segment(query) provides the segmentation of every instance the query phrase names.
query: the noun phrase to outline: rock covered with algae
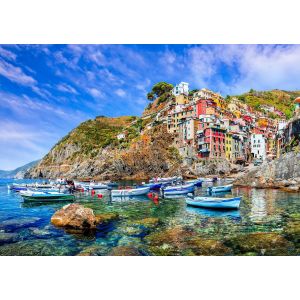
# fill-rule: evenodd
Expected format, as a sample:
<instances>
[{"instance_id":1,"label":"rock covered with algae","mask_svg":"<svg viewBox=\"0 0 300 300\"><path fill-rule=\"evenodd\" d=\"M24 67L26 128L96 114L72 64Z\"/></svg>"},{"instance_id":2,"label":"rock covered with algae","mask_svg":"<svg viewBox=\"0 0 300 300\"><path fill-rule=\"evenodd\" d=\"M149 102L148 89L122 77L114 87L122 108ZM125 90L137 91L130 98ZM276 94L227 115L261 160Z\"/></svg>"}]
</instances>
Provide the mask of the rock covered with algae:
<instances>
[{"instance_id":1,"label":"rock covered with algae","mask_svg":"<svg viewBox=\"0 0 300 300\"><path fill-rule=\"evenodd\" d=\"M231 250L219 241L212 239L208 239L198 236L195 232L177 225L176 227L166 229L162 231L151 234L145 238L145 239L149 245L149 249L152 254L165 256L166 255L170 256L177 255L228 255L233 254Z\"/></svg>"},{"instance_id":2,"label":"rock covered with algae","mask_svg":"<svg viewBox=\"0 0 300 300\"><path fill-rule=\"evenodd\" d=\"M258 255L286 255L292 253L294 250L294 245L283 237L283 236L277 233L255 232L257 233L244 234L228 239L225 244L229 246L234 250L235 254L242 255L244 254L247 255L250 253Z\"/></svg>"}]
</instances>

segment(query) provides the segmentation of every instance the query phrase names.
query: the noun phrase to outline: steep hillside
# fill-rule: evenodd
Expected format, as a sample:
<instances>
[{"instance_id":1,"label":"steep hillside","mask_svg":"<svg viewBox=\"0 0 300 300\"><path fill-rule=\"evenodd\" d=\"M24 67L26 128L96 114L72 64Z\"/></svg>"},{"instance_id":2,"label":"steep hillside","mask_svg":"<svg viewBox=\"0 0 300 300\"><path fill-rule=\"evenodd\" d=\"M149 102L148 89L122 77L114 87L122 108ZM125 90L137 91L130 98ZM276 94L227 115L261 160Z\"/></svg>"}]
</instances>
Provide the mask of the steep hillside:
<instances>
[{"instance_id":1,"label":"steep hillside","mask_svg":"<svg viewBox=\"0 0 300 300\"><path fill-rule=\"evenodd\" d=\"M163 126L158 126L151 130L145 130L140 134L142 127L142 120L135 117L107 118L100 117L94 120L90 120L81 124L55 145L52 149L35 168L32 169L30 173L31 177L41 177L52 178L64 176L64 177L77 178L112 179L147 178L160 174L163 174L177 170L180 158L176 149L171 146L173 138L172 135L168 134ZM118 140L116 135L123 131L127 137L123 140Z\"/></svg>"},{"instance_id":2,"label":"steep hillside","mask_svg":"<svg viewBox=\"0 0 300 300\"><path fill-rule=\"evenodd\" d=\"M293 113L293 102L295 98L300 96L300 91L284 91L280 90L262 91L258 91L250 90L249 92L241 95L237 95L236 97L243 102L247 104L257 110L260 110L259 105L268 105L273 106L277 109L281 111L285 114L287 118L291 117Z\"/></svg>"}]
</instances>

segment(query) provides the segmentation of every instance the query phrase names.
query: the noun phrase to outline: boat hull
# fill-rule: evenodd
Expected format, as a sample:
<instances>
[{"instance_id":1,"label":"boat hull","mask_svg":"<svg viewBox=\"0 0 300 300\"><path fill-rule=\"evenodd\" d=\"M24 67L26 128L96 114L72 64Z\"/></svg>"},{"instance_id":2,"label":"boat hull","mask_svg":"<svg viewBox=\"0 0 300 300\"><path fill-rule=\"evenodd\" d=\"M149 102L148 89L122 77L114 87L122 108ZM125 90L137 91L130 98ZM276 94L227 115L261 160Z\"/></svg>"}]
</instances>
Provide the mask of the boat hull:
<instances>
[{"instance_id":1,"label":"boat hull","mask_svg":"<svg viewBox=\"0 0 300 300\"><path fill-rule=\"evenodd\" d=\"M192 206L199 207L215 209L238 209L240 204L241 198L242 197L228 198L223 198L203 197L197 197L193 199L188 198L186 201L187 204Z\"/></svg>"},{"instance_id":2,"label":"boat hull","mask_svg":"<svg viewBox=\"0 0 300 300\"><path fill-rule=\"evenodd\" d=\"M212 193L224 192L228 192L232 190L232 185L229 185L225 186L221 186L211 187L207 188L207 192Z\"/></svg>"},{"instance_id":3,"label":"boat hull","mask_svg":"<svg viewBox=\"0 0 300 300\"><path fill-rule=\"evenodd\" d=\"M24 201L28 201L43 202L60 201L73 201L75 200L75 196L74 195L58 196L30 196L22 195Z\"/></svg>"},{"instance_id":4,"label":"boat hull","mask_svg":"<svg viewBox=\"0 0 300 300\"><path fill-rule=\"evenodd\" d=\"M190 184L178 186L173 186L167 187L163 189L162 190L164 195L177 195L186 194L194 192L195 188L195 187L193 183Z\"/></svg>"},{"instance_id":5,"label":"boat hull","mask_svg":"<svg viewBox=\"0 0 300 300\"><path fill-rule=\"evenodd\" d=\"M115 197L132 196L136 196L143 195L147 194L150 190L150 187L144 187L142 188L132 189L128 189L112 190L111 192L111 196Z\"/></svg>"}]
</instances>

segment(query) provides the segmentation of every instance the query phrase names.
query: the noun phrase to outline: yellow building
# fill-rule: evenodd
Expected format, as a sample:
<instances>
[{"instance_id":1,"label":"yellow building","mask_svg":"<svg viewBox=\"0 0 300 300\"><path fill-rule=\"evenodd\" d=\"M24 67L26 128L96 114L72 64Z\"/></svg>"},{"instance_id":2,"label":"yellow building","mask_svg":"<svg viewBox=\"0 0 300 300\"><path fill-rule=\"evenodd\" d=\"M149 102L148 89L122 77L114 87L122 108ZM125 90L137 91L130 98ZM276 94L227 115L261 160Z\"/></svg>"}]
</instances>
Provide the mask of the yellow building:
<instances>
[{"instance_id":1,"label":"yellow building","mask_svg":"<svg viewBox=\"0 0 300 300\"><path fill-rule=\"evenodd\" d=\"M233 113L236 118L240 118L241 116L242 115L240 110L235 110Z\"/></svg>"},{"instance_id":2,"label":"yellow building","mask_svg":"<svg viewBox=\"0 0 300 300\"><path fill-rule=\"evenodd\" d=\"M232 133L228 132L227 132L225 136L225 153L226 159L230 161L232 158Z\"/></svg>"},{"instance_id":3,"label":"yellow building","mask_svg":"<svg viewBox=\"0 0 300 300\"><path fill-rule=\"evenodd\" d=\"M220 95L216 94L217 95L213 96L212 100L213 98L213 100L219 108L224 109L226 108L226 103L225 101Z\"/></svg>"},{"instance_id":4,"label":"yellow building","mask_svg":"<svg viewBox=\"0 0 300 300\"><path fill-rule=\"evenodd\" d=\"M188 104L189 102L188 97L186 95L182 94L180 95L179 95L175 97L176 105L181 105Z\"/></svg>"}]
</instances>

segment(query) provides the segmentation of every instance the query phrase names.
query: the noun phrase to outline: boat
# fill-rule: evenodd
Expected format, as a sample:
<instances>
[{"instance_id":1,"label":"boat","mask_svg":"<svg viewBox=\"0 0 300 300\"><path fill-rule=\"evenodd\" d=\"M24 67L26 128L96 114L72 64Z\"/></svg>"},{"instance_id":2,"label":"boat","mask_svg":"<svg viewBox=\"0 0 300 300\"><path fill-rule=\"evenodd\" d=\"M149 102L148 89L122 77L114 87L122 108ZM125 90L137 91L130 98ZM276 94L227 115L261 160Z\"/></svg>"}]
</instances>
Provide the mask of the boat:
<instances>
[{"instance_id":1,"label":"boat","mask_svg":"<svg viewBox=\"0 0 300 300\"><path fill-rule=\"evenodd\" d=\"M111 196L119 197L126 196L135 196L144 195L146 194L150 191L150 187L139 187L137 188L119 189L111 190Z\"/></svg>"},{"instance_id":2,"label":"boat","mask_svg":"<svg viewBox=\"0 0 300 300\"><path fill-rule=\"evenodd\" d=\"M191 184L191 183L195 185L193 186L201 187L202 186L202 182L204 182L200 179L193 179L195 180L189 180L184 182L187 184Z\"/></svg>"},{"instance_id":3,"label":"boat","mask_svg":"<svg viewBox=\"0 0 300 300\"><path fill-rule=\"evenodd\" d=\"M110 188L109 187L108 185L100 183L90 183L89 188L91 190L106 189Z\"/></svg>"},{"instance_id":4,"label":"boat","mask_svg":"<svg viewBox=\"0 0 300 300\"><path fill-rule=\"evenodd\" d=\"M62 193L53 191L49 192L43 191L33 191L29 190L27 191L21 191L20 194L24 199L25 202L25 200L36 201L62 201L71 201L75 200L75 196L71 194Z\"/></svg>"},{"instance_id":5,"label":"boat","mask_svg":"<svg viewBox=\"0 0 300 300\"><path fill-rule=\"evenodd\" d=\"M176 176L172 177L167 177L163 178L162 176L162 178L158 177L156 178L152 178L150 181L149 179L149 183L170 183L175 182L182 181L183 178L181 177Z\"/></svg>"},{"instance_id":6,"label":"boat","mask_svg":"<svg viewBox=\"0 0 300 300\"><path fill-rule=\"evenodd\" d=\"M164 195L174 195L187 194L193 192L194 192L195 187L193 183L190 184L180 185L169 186L162 188L162 191Z\"/></svg>"},{"instance_id":7,"label":"boat","mask_svg":"<svg viewBox=\"0 0 300 300\"><path fill-rule=\"evenodd\" d=\"M163 183L142 183L142 187L150 187L151 190L158 189L160 189L162 187Z\"/></svg>"},{"instance_id":8,"label":"boat","mask_svg":"<svg viewBox=\"0 0 300 300\"><path fill-rule=\"evenodd\" d=\"M231 191L233 185L231 184L227 185L221 186L212 186L207 188L207 192L210 193L225 192Z\"/></svg>"},{"instance_id":9,"label":"boat","mask_svg":"<svg viewBox=\"0 0 300 300\"><path fill-rule=\"evenodd\" d=\"M215 197L198 197L200 196L193 198L186 198L186 204L193 206L200 207L216 209L238 209L242 198L242 197L219 198Z\"/></svg>"}]
</instances>

